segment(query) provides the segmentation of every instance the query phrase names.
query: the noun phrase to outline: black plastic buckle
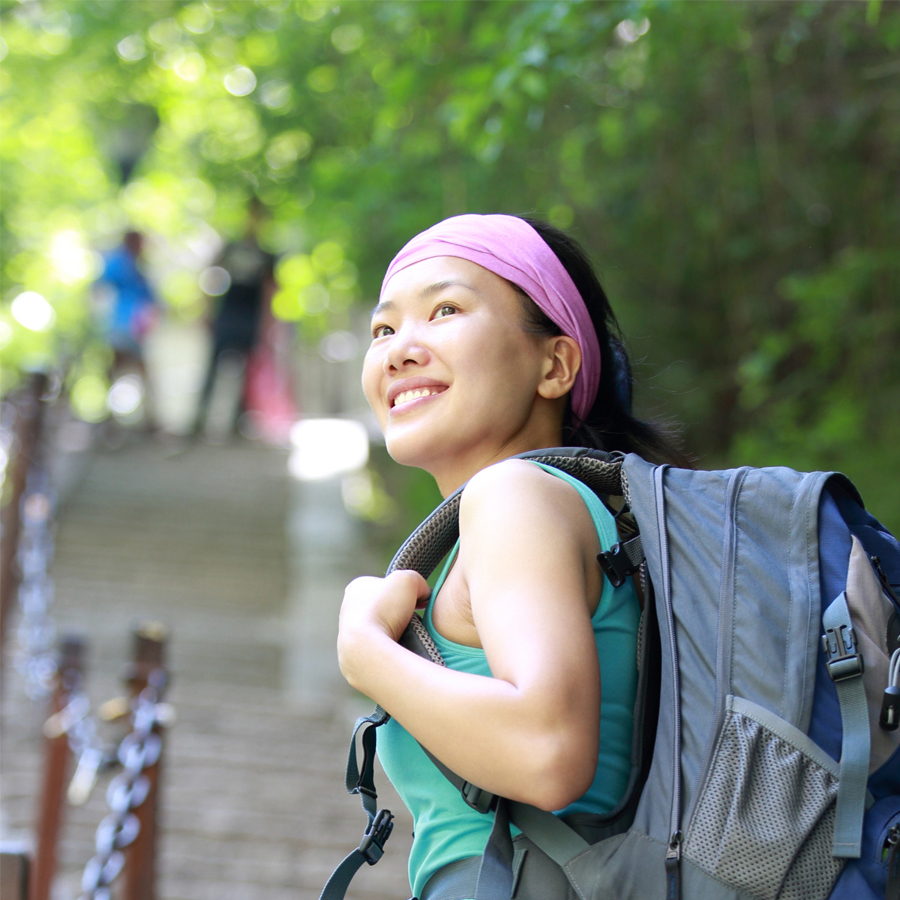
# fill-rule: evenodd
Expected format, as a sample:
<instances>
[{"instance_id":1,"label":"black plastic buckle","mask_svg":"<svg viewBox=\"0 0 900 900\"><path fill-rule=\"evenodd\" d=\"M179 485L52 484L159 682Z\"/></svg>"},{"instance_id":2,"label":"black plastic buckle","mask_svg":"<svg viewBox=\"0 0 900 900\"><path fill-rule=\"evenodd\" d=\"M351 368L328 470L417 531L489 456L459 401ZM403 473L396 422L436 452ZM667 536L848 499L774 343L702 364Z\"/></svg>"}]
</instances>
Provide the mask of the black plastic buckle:
<instances>
[{"instance_id":1,"label":"black plastic buckle","mask_svg":"<svg viewBox=\"0 0 900 900\"><path fill-rule=\"evenodd\" d=\"M828 628L822 638L822 644L827 658L827 668L830 676L835 683L862 675L865 669L863 657L858 649L853 628L840 624L837 628Z\"/></svg>"},{"instance_id":2,"label":"black plastic buckle","mask_svg":"<svg viewBox=\"0 0 900 900\"><path fill-rule=\"evenodd\" d=\"M381 809L377 813L373 821L364 834L358 849L364 856L368 865L375 865L383 855L385 845L393 829L393 817L390 811L386 809Z\"/></svg>"},{"instance_id":3,"label":"black plastic buckle","mask_svg":"<svg viewBox=\"0 0 900 900\"><path fill-rule=\"evenodd\" d=\"M640 565L634 565L629 559L624 550L624 541L618 541L610 550L599 553L597 559L604 573L615 589L622 586L628 578L639 570Z\"/></svg>"},{"instance_id":4,"label":"black plastic buckle","mask_svg":"<svg viewBox=\"0 0 900 900\"><path fill-rule=\"evenodd\" d=\"M461 788L461 794L464 801L468 806L480 813L486 813L496 806L497 796L493 794L483 790L475 785L468 782L464 782Z\"/></svg>"}]
</instances>

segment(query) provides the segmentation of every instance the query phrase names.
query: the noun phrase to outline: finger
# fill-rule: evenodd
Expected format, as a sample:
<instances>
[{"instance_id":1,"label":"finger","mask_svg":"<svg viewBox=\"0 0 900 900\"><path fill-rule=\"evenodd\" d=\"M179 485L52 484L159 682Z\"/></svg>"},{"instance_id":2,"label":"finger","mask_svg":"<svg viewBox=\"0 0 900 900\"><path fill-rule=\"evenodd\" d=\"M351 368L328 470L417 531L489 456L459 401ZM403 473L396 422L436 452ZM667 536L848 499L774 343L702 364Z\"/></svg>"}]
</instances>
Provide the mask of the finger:
<instances>
[{"instance_id":1,"label":"finger","mask_svg":"<svg viewBox=\"0 0 900 900\"><path fill-rule=\"evenodd\" d=\"M415 591L417 602L417 607L427 601L431 594L431 589L426 580L421 574L414 570L401 570L402 574L408 577L412 587Z\"/></svg>"}]
</instances>

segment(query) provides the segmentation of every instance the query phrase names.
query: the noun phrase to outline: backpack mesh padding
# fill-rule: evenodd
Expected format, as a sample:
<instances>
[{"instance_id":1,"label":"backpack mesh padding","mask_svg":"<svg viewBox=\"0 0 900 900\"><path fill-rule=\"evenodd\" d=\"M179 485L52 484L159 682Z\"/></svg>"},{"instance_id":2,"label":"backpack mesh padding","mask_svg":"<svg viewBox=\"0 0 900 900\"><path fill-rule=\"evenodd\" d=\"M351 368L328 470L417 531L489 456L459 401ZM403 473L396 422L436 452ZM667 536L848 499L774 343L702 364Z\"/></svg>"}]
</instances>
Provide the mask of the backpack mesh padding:
<instances>
[{"instance_id":1,"label":"backpack mesh padding","mask_svg":"<svg viewBox=\"0 0 900 900\"><path fill-rule=\"evenodd\" d=\"M388 573L401 569L413 569L427 578L451 549L458 536L458 512L462 488L449 497L410 535L397 552L388 569ZM617 496L622 496L621 456L578 448L567 453L554 450L529 452L518 458L539 460L579 479L596 493Z\"/></svg>"}]
</instances>

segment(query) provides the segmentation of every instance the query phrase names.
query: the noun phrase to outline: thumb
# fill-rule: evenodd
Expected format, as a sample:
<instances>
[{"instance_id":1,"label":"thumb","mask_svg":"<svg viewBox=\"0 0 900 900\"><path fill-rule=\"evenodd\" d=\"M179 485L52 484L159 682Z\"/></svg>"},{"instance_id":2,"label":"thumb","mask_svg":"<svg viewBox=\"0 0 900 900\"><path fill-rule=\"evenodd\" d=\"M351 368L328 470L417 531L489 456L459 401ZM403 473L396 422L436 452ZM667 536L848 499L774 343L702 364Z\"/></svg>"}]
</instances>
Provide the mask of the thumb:
<instances>
[{"instance_id":1,"label":"thumb","mask_svg":"<svg viewBox=\"0 0 900 900\"><path fill-rule=\"evenodd\" d=\"M431 589L426 580L421 574L414 570L398 570L397 574L402 574L411 590L415 592L416 602L416 608L423 608L426 604L431 594Z\"/></svg>"}]
</instances>

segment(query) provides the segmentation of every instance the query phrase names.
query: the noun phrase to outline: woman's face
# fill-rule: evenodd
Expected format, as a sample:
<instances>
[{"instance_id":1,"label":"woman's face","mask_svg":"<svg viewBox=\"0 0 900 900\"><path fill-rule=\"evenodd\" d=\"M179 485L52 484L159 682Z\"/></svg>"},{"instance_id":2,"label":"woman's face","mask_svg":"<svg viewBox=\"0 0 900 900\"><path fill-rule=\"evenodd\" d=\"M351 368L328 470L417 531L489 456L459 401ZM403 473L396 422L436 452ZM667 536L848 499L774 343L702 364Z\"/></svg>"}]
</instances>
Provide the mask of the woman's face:
<instances>
[{"instance_id":1,"label":"woman's face","mask_svg":"<svg viewBox=\"0 0 900 900\"><path fill-rule=\"evenodd\" d=\"M363 389L382 427L390 454L398 462L423 468L435 475L442 490L455 487L484 465L537 446L553 446L555 436L546 434L546 417L535 412L541 403L537 388L550 365L546 348L550 339L525 332L520 296L506 280L471 262L453 257L438 257L411 265L392 277L372 318L372 341L363 366Z\"/></svg>"}]
</instances>

